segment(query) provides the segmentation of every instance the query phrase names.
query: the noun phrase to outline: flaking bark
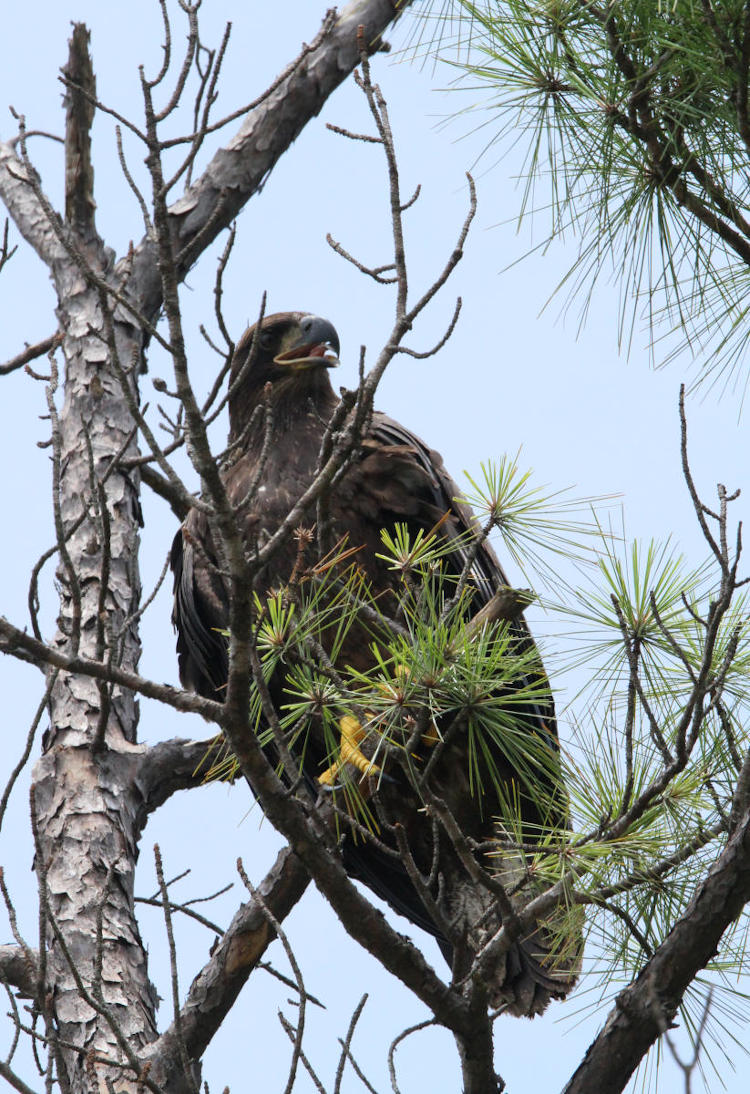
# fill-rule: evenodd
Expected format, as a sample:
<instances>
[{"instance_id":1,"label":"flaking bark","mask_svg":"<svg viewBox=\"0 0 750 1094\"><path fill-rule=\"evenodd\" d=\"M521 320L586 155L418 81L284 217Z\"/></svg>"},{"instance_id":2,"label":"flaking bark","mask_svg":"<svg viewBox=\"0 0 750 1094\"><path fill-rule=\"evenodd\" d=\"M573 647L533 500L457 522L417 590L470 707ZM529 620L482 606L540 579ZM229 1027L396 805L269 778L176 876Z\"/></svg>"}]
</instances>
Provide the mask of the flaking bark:
<instances>
[{"instance_id":1,"label":"flaking bark","mask_svg":"<svg viewBox=\"0 0 750 1094\"><path fill-rule=\"evenodd\" d=\"M85 1069L85 1053L124 1059L121 1037L136 1053L155 1037L155 994L148 980L145 954L134 913L133 888L141 801L132 776L139 706L131 692L60 671L50 697L50 729L33 775L32 802L36 819L37 867L48 919L47 998L54 997L54 1012L61 1040L80 1046L78 1052L62 1049L61 1060L74 1090L89 1090L92 1074ZM141 352L140 340L131 328L113 321L101 292L90 283L75 256L81 255L99 276L106 278L112 260L94 231L88 127L94 114L74 99L68 105L66 213L70 224L57 230L65 252L52 265L65 365L64 400L57 427L53 414L53 460L59 475L59 520L68 560L61 556L57 574L61 600L55 647L137 670L141 644L132 617L140 598L138 559L140 513L137 474L118 469L104 477L118 451L138 455L126 398L112 367L112 352L127 363ZM80 25L74 29L68 71L91 85L94 78L85 48L87 33ZM96 1063L97 1083L121 1078L121 1072ZM76 978L81 977L102 1012L82 997ZM102 925L101 954L96 954L98 922ZM73 535L68 532L83 513L85 518ZM94 969L98 961L102 967L99 983Z\"/></svg>"}]
</instances>

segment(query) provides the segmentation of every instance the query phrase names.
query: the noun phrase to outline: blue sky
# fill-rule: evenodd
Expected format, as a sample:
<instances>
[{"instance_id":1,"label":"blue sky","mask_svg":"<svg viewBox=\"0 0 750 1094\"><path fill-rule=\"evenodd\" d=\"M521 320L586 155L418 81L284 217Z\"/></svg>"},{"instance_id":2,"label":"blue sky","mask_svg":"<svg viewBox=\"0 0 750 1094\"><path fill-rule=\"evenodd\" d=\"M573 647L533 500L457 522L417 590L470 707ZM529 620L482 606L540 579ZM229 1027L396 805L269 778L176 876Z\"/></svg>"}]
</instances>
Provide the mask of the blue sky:
<instances>
[{"instance_id":1,"label":"blue sky","mask_svg":"<svg viewBox=\"0 0 750 1094\"><path fill-rule=\"evenodd\" d=\"M457 273L413 333L410 345L423 350L440 336L459 293L465 302L455 335L437 358L395 360L376 403L438 448L455 479L487 459L518 451L540 484L584 496L620 494L628 536L673 538L693 564L705 555L679 468L678 384L696 376L688 356L654 372L645 331L637 328L628 360L618 353L618 288L603 277L582 333L575 308L562 315L563 296L541 310L574 258L575 240L520 260L545 234L544 220L516 232L518 157L476 159L488 134L471 134L471 117L449 118L475 100L469 94L441 91L455 76L446 66L416 65L383 55L373 67L389 103L405 195L421 182L422 195L407 221L411 285L417 293L434 278L452 247L467 206L466 169L475 170L479 203L477 217ZM350 80L303 133L240 218L237 248L225 280L225 315L236 337L254 317L265 289L270 309L314 311L335 323L343 345L340 383L352 387L361 343L372 362L389 329L393 297L334 255L324 240L328 232L369 265L389 262L386 176L381 149L344 140L324 128L326 120L354 130L370 129L361 95ZM15 131L7 103L26 115L28 128L62 133L58 69L65 59L71 20L88 23L100 98L139 118L138 63L154 69L159 60L159 8L150 0L36 0L3 15L4 63L0 78L0 138ZM329 1009L310 1013L309 1054L330 1082L351 1012L364 991L371 993L354 1044L358 1059L379 1091L388 1089L385 1055L393 1036L425 1016L422 1008L351 943L317 894L308 893L286 924L309 988ZM233 879L238 854L257 882L273 859L276 838L243 786L181 794L159 813L145 833L139 869L142 896L154 890L151 846L159 840L170 876L193 869L178 891L186 897L209 894ZM28 571L52 539L48 455L34 443L46 437L43 386L18 373L1 379L2 511L18 513L13 532L0 538L0 612L24 623ZM253 4L240 11L227 0L206 0L202 13L204 39L217 45L225 19L235 20L218 110L230 110L254 98L317 29L325 7L297 0L282 5ZM505 1018L497 1026L497 1067L511 1090L556 1091L563 1085L605 1014L584 990L534 1023ZM275 1013L289 993L259 971L206 1057L205 1077L213 1089L247 1090L247 1074L267 1076L258 1088L283 1089L288 1050ZM719 480L734 490L747 474L745 428L735 396L699 391L688 403L692 462L699 488L709 500ZM44 266L22 245L0 280L0 361L55 330L53 296ZM112 124L99 116L95 129L97 228L119 256L143 234L139 213L118 168ZM454 1091L459 1081L453 1045L443 1033L428 1029L397 1050L401 1091ZM193 380L208 387L217 363L197 331L201 322L214 331L212 285L220 243L205 255L182 289ZM0 851L25 929L33 940L35 925L25 789L19 788ZM6 729L5 766L14 764L41 691L38 673L13 663L1 664ZM142 672L159 680L177 681L168 592L163 589L144 622ZM147 496L142 575L146 591L157 577L176 526L164 505ZM206 733L206 726L143 702L141 731L144 741ZM61 146L36 138L30 149L54 204L60 208L63 180ZM152 976L168 999L166 948L158 912L144 911L144 934L149 940ZM212 935L181 924L183 987L205 959ZM225 924L241 896L236 886L206 913ZM166 364L153 353L143 396L153 401L151 377L166 375ZM681 1077L668 1067L658 1090L681 1091ZM45 616L51 633L55 613L53 589L47 582ZM131 169L141 172L142 152L126 145ZM729 1091L747 1084L724 1072ZM425 951L440 964L438 950L426 939ZM360 1089L350 1074L343 1090ZM272 958L286 968L277 945ZM183 35L175 14L176 43Z\"/></svg>"}]
</instances>

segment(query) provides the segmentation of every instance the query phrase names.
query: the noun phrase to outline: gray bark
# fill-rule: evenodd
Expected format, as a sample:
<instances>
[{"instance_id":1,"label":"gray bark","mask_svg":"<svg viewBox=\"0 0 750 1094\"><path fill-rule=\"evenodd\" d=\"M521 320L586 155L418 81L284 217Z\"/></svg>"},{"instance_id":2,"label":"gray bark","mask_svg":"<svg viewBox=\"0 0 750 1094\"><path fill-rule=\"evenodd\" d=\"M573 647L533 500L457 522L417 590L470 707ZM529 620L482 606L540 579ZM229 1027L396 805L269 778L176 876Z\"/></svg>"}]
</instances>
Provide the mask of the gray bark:
<instances>
[{"instance_id":1,"label":"gray bark","mask_svg":"<svg viewBox=\"0 0 750 1094\"><path fill-rule=\"evenodd\" d=\"M139 707L132 692L60 671L55 679L50 702L50 727L45 752L35 766L32 792L37 821L38 856L43 856L50 915L56 925L50 936L48 983L55 993L55 1012L62 1039L116 1060L123 1056L111 1023L82 998L77 981L79 975L116 1019L122 1035L137 1052L155 1036L155 995L150 986L132 898L141 799L133 777ZM53 268L65 366L65 399L60 415L60 515L65 535L83 515L83 520L67 541L68 560L59 563L60 612L54 645L67 653L77 646L79 654L136 671L141 652L136 625L129 621L137 607L141 589L138 574L139 513L137 476L116 469L104 479L117 452L137 456L132 419L124 392L111 367L108 322L98 291L86 283L75 263L69 258ZM114 340L121 363L140 356L140 345L130 326L113 321ZM83 1057L66 1050L64 1056L74 1088L88 1089ZM87 260L106 270L105 249L87 246ZM96 955L97 919L102 921L102 951ZM97 960L101 962L100 984L94 971ZM69 954L63 952L57 930L64 938ZM106 633L102 629L101 610L106 614Z\"/></svg>"}]
</instances>

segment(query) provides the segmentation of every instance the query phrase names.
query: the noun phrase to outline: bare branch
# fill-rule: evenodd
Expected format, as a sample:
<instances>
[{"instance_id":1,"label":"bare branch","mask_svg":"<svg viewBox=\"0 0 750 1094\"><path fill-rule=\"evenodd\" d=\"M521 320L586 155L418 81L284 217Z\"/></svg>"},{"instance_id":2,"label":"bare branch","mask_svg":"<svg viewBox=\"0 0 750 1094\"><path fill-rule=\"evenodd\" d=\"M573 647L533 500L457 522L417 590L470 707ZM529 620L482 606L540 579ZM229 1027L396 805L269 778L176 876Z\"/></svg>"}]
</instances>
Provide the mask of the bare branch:
<instances>
[{"instance_id":1,"label":"bare branch","mask_svg":"<svg viewBox=\"0 0 750 1094\"><path fill-rule=\"evenodd\" d=\"M198 256L218 233L234 221L239 211L264 181L275 164L311 118L315 116L331 93L352 71L360 59L356 27L364 25L364 41L371 52L378 48L384 31L407 6L404 2L395 7L391 0L353 0L334 16L326 16L320 32L289 67L271 94L248 112L235 137L215 155L201 176L169 210L169 227L175 253L181 255L178 277L183 278ZM134 251L132 267L140 308L146 315L155 316L161 304L161 288L150 241L145 238ZM220 192L229 189L222 217L213 218ZM215 218L210 232L204 233L205 224ZM200 232L201 248L194 244Z\"/></svg>"},{"instance_id":2,"label":"bare branch","mask_svg":"<svg viewBox=\"0 0 750 1094\"><path fill-rule=\"evenodd\" d=\"M0 376L13 372L39 357L46 355L60 344L63 339L59 331L55 334L33 345L28 345L26 349L0 366Z\"/></svg>"},{"instance_id":3,"label":"bare branch","mask_svg":"<svg viewBox=\"0 0 750 1094\"><path fill-rule=\"evenodd\" d=\"M169 685L161 685L114 665L94 661L78 656L70 656L35 639L0 616L0 650L39 667L50 665L68 672L114 683L150 698L157 699L176 709L201 714L209 720L221 725L224 715L224 705Z\"/></svg>"},{"instance_id":4,"label":"bare branch","mask_svg":"<svg viewBox=\"0 0 750 1094\"><path fill-rule=\"evenodd\" d=\"M310 1062L304 1052L300 1051L300 1059L319 1094L327 1094L325 1088L313 1068ZM296 1038L296 1032L294 1028L284 1015L279 1010L278 1017L281 1025L291 1042L294 1043Z\"/></svg>"},{"instance_id":5,"label":"bare branch","mask_svg":"<svg viewBox=\"0 0 750 1094\"><path fill-rule=\"evenodd\" d=\"M257 899L252 899L238 910L231 923L214 948L208 962L194 979L180 1013L180 1022L186 1048L190 1059L199 1059L235 1001L242 987L275 937L267 916ZM275 864L257 890L277 921L282 921L300 899L309 883L309 877L296 856L287 848L280 853ZM148 1049L153 1075L164 1077L172 1073L179 1061L179 1048L174 1024Z\"/></svg>"},{"instance_id":6,"label":"bare branch","mask_svg":"<svg viewBox=\"0 0 750 1094\"><path fill-rule=\"evenodd\" d=\"M26 166L16 152L15 142L0 143L0 196L21 235L47 265L65 261L65 251L30 183L32 168Z\"/></svg>"},{"instance_id":7,"label":"bare branch","mask_svg":"<svg viewBox=\"0 0 750 1094\"><path fill-rule=\"evenodd\" d=\"M397 283L397 276L382 276L396 269L395 262L376 267L367 267L352 255L328 233L325 240L333 250L361 272L370 277L378 283L384 285Z\"/></svg>"},{"instance_id":8,"label":"bare branch","mask_svg":"<svg viewBox=\"0 0 750 1094\"><path fill-rule=\"evenodd\" d=\"M297 991L297 983L281 973L268 962L260 961L257 966L286 986ZM308 992L306 995L307 1000L314 1005L324 1010L326 1009L324 1004L313 995Z\"/></svg>"},{"instance_id":9,"label":"bare branch","mask_svg":"<svg viewBox=\"0 0 750 1094\"><path fill-rule=\"evenodd\" d=\"M179 988L176 951L171 916L171 906L165 882L160 848L157 843L154 847L155 868L162 898L162 905L169 949L175 1037L178 1048L183 1078L188 1087L197 1094L199 1085L190 1062L182 1028L182 1018L179 1000Z\"/></svg>"},{"instance_id":10,"label":"bare branch","mask_svg":"<svg viewBox=\"0 0 750 1094\"><path fill-rule=\"evenodd\" d=\"M123 174L140 207L146 233L146 237L153 240L155 234L153 224L144 198L141 192L132 176L127 164L122 141L122 133L121 128L118 124L115 129L118 157Z\"/></svg>"},{"instance_id":11,"label":"bare branch","mask_svg":"<svg viewBox=\"0 0 750 1094\"><path fill-rule=\"evenodd\" d=\"M266 918L281 942L295 978L298 997L298 1018L295 1032L294 1045L285 1094L292 1094L302 1047L304 1033L307 998L307 994L300 968L288 939L278 920L268 906L264 898L251 883L241 860L237 859L237 869L244 884L250 894L257 902Z\"/></svg>"},{"instance_id":12,"label":"bare branch","mask_svg":"<svg viewBox=\"0 0 750 1094\"><path fill-rule=\"evenodd\" d=\"M84 23L75 23L69 45L69 57L64 72L67 82L64 103L66 107L65 170L65 220L83 240L95 237L94 201L93 188L94 177L91 156L91 127L94 115L91 98L95 96L96 84L88 46L90 35ZM84 96L81 89L88 93Z\"/></svg>"},{"instance_id":13,"label":"bare branch","mask_svg":"<svg viewBox=\"0 0 750 1094\"><path fill-rule=\"evenodd\" d=\"M400 1089L397 1082L395 1066L395 1052L399 1045L407 1038L417 1032L435 1025L435 1019L429 1019L403 1030L394 1040L389 1047L388 1058L388 1065L392 1089L395 1094L400 1094Z\"/></svg>"},{"instance_id":14,"label":"bare branch","mask_svg":"<svg viewBox=\"0 0 750 1094\"><path fill-rule=\"evenodd\" d=\"M50 674L45 691L32 720L28 733L23 753L8 779L0 801L0 828L1 830L8 803L16 781L29 759L39 724L48 708L49 699L57 678L57 669Z\"/></svg>"},{"instance_id":15,"label":"bare branch","mask_svg":"<svg viewBox=\"0 0 750 1094\"><path fill-rule=\"evenodd\" d=\"M361 142L382 144L383 142L381 137L369 134L357 133L351 131L347 129L331 123L326 123L326 128L332 132L352 140Z\"/></svg>"},{"instance_id":16,"label":"bare branch","mask_svg":"<svg viewBox=\"0 0 750 1094\"><path fill-rule=\"evenodd\" d=\"M334 1094L340 1094L342 1080L347 1059L353 1060L351 1053L351 1044L357 1023L361 1015L369 995L365 993L360 1000L355 1009L352 1015L345 1039L341 1041L342 1051L336 1073L334 1088ZM370 1091L374 1090L357 1069L358 1074Z\"/></svg>"},{"instance_id":17,"label":"bare branch","mask_svg":"<svg viewBox=\"0 0 750 1094\"><path fill-rule=\"evenodd\" d=\"M38 1094L29 1086L17 1075L13 1071L5 1062L0 1061L0 1077L3 1077L18 1094Z\"/></svg>"},{"instance_id":18,"label":"bare branch","mask_svg":"<svg viewBox=\"0 0 750 1094\"><path fill-rule=\"evenodd\" d=\"M0 272L14 255L17 249L17 245L11 248L9 246L9 222L6 216L4 223L2 238L2 242L0 245Z\"/></svg>"},{"instance_id":19,"label":"bare branch","mask_svg":"<svg viewBox=\"0 0 750 1094\"><path fill-rule=\"evenodd\" d=\"M217 935L221 936L224 932L221 927L200 914L196 912L185 904L178 904L170 900L169 905L169 910L184 914L186 917L191 918ZM159 908L163 907L162 899L141 897L135 896L134 902L153 907ZM227 886L222 892L231 887Z\"/></svg>"},{"instance_id":20,"label":"bare branch","mask_svg":"<svg viewBox=\"0 0 750 1094\"><path fill-rule=\"evenodd\" d=\"M404 346L399 347L398 352L416 359L423 360L436 355L445 345L451 337L453 333L459 317L462 305L462 298L458 296L452 317L442 337L429 349L425 351L417 351Z\"/></svg>"}]
</instances>

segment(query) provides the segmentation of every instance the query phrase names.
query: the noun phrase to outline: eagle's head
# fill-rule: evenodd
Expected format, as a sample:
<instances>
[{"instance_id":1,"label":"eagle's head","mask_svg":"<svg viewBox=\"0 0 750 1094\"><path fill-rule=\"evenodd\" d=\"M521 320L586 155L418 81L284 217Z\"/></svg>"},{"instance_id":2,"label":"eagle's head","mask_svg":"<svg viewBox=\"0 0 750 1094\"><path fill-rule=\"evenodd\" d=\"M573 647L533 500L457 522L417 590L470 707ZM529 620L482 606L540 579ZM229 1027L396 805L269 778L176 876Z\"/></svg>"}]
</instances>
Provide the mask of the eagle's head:
<instances>
[{"instance_id":1,"label":"eagle's head","mask_svg":"<svg viewBox=\"0 0 750 1094\"><path fill-rule=\"evenodd\" d=\"M338 365L339 339L336 330L328 320L303 312L284 312L270 315L248 329L238 342L231 365L229 405L231 436L236 438L245 427L256 406L265 398L267 389L273 406L289 409L300 405L310 397L317 397L327 401L334 397L326 371Z\"/></svg>"}]
</instances>

